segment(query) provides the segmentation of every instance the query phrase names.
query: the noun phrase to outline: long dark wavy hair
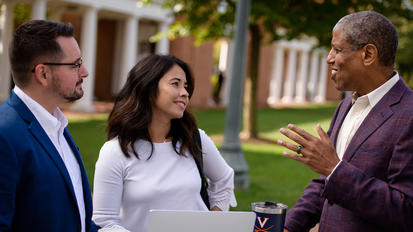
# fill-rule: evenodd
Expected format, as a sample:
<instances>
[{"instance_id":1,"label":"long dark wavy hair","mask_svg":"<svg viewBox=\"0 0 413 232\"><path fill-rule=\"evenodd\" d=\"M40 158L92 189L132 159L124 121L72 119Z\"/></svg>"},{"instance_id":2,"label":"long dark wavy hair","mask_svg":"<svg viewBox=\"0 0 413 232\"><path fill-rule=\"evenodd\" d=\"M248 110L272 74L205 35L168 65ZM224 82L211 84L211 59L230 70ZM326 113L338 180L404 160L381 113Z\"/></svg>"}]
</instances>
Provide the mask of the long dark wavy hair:
<instances>
[{"instance_id":1,"label":"long dark wavy hair","mask_svg":"<svg viewBox=\"0 0 413 232\"><path fill-rule=\"evenodd\" d=\"M151 154L148 159L152 156L153 150L153 143L150 137L148 128L152 120L152 107L158 95L158 85L159 81L174 65L178 65L185 72L187 83L187 91L190 99L194 90L194 81L190 70L187 64L174 56L168 55L149 55L138 62L130 71L126 83L116 98L114 106L109 116L107 128L106 128L108 140L118 137L121 149L126 157L130 157L130 152L140 159L134 146L134 142L140 139L150 141L152 149ZM197 123L193 115L185 109L183 117L171 120L171 127L167 137L172 137L172 144L177 154L182 155L187 150L195 157L200 157L202 154L199 138ZM177 144L178 140L182 143L178 151Z\"/></svg>"}]
</instances>

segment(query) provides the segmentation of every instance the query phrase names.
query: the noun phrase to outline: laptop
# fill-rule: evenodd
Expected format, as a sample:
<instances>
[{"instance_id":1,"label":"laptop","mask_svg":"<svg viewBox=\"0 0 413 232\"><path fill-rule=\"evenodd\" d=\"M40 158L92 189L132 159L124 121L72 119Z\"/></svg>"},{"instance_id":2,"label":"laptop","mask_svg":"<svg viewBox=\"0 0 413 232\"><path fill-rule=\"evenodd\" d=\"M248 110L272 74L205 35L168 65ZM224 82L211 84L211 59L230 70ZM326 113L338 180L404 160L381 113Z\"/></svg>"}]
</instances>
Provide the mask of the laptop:
<instances>
[{"instance_id":1,"label":"laptop","mask_svg":"<svg viewBox=\"0 0 413 232\"><path fill-rule=\"evenodd\" d=\"M254 212L231 211L227 212L217 211L187 211L165 210L150 210L149 215L149 221L148 232L222 232L252 232L256 216Z\"/></svg>"}]
</instances>

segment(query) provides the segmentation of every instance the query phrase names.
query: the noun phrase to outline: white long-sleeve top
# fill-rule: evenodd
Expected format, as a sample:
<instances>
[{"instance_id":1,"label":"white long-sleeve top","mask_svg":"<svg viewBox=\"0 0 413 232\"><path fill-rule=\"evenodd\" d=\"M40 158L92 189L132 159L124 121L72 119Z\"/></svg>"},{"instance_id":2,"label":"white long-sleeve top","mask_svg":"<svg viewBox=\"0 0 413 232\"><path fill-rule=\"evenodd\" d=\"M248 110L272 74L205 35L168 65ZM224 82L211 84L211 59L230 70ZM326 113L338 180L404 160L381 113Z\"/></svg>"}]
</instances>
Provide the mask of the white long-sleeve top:
<instances>
[{"instance_id":1,"label":"white long-sleeve top","mask_svg":"<svg viewBox=\"0 0 413 232\"><path fill-rule=\"evenodd\" d=\"M133 154L129 159L122 153L117 137L105 143L101 149L96 166L94 181L93 206L93 219L96 224L104 228L116 228L134 232L147 232L149 209L190 210L208 211L200 195L201 181L198 169L192 155L181 156L176 153L171 142L159 143L153 143L153 152L152 157L148 159L151 152L151 146L148 141L140 140L136 141L134 145L139 156L138 160ZM237 203L234 194L234 171L223 159L212 140L207 136L203 130L199 130L202 144L204 173L209 178L209 186L208 190L211 207L216 206L224 210L228 210L230 205L234 207ZM178 141L177 148L181 145Z\"/></svg>"}]
</instances>

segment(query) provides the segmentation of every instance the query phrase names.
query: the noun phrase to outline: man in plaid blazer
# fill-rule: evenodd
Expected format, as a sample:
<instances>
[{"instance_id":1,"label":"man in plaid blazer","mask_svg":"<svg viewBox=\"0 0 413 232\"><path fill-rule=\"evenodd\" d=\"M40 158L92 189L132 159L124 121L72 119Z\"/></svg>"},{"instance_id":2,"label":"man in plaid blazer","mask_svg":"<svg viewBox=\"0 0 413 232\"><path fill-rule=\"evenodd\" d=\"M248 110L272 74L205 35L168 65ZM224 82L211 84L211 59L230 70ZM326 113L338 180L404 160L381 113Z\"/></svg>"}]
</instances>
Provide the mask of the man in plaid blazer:
<instances>
[{"instance_id":1,"label":"man in plaid blazer","mask_svg":"<svg viewBox=\"0 0 413 232\"><path fill-rule=\"evenodd\" d=\"M346 231L351 232L364 231L413 231L413 93L393 69L398 40L396 30L390 21L382 15L371 11L362 11L345 16L336 24L333 30L332 48L327 58L333 80L337 89L343 91L353 91L353 97L346 98L339 104L332 119L329 131L326 134L318 124L317 128L318 138L292 124L287 125L289 130L282 128L280 132L298 144L294 144L279 139L279 144L299 155L285 152L286 156L305 164L314 171L321 174L320 178L314 179L306 188L303 194L297 201L295 206L288 212L285 225L285 231L308 231L319 222L319 231Z\"/></svg>"}]
</instances>

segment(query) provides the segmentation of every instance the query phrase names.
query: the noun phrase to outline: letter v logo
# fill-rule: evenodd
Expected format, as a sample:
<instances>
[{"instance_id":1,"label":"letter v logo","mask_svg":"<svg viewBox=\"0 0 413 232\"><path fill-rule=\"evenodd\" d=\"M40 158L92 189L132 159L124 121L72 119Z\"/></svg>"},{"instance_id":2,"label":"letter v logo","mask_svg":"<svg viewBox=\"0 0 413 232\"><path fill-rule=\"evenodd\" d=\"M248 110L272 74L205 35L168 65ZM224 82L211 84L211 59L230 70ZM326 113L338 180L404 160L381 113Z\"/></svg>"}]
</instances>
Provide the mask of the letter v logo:
<instances>
[{"instance_id":1,"label":"letter v logo","mask_svg":"<svg viewBox=\"0 0 413 232\"><path fill-rule=\"evenodd\" d=\"M263 222L260 216L257 217L257 218L262 229L266 223L267 222L269 218L264 218L264 220Z\"/></svg>"}]
</instances>

